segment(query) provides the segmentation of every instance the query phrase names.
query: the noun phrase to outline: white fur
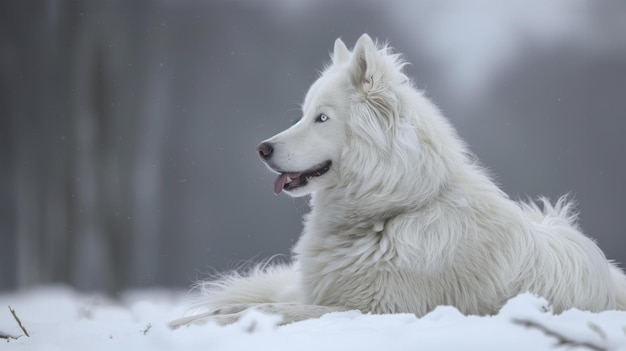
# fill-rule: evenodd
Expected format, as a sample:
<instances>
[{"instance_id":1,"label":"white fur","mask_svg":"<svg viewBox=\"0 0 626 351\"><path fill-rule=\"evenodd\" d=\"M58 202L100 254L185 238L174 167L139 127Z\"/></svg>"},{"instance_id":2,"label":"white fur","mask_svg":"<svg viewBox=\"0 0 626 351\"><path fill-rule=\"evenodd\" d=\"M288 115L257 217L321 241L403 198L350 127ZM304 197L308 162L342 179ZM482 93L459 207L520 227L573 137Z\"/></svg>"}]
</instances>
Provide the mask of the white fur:
<instances>
[{"instance_id":1,"label":"white fur","mask_svg":"<svg viewBox=\"0 0 626 351\"><path fill-rule=\"evenodd\" d=\"M366 35L362 35L351 53L340 39L336 41L332 61L308 92L303 107L303 118L299 123L266 141L274 146L273 156L267 162L271 169L281 172L301 172L330 159L333 163L329 172L290 192L294 196L311 194L311 212L305 216L304 231L294 250L294 264L257 268L246 274L235 273L203 284L202 313L174 322L174 326L211 318L224 324L234 321L249 307L283 315L283 323L319 316L327 312L353 309L374 313L410 312L422 316L440 305L453 305L465 314L494 314L511 297L529 291L547 299L556 313L571 308L593 311L626 308L626 277L577 226L573 205L564 196L553 205L544 198L539 204L514 202L494 184L484 169L477 165L451 125L425 96L414 88L402 71L403 61L387 47L379 47ZM314 122L321 113L328 116L328 122Z\"/></svg>"}]
</instances>

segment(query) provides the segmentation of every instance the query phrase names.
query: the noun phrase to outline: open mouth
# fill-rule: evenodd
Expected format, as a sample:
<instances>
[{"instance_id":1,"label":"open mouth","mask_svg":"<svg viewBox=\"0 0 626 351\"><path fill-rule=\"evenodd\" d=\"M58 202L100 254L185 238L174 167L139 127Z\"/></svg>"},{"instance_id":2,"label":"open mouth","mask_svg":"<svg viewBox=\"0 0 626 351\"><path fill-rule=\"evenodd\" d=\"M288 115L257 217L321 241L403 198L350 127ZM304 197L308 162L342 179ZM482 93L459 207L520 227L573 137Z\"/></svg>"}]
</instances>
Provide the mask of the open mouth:
<instances>
[{"instance_id":1,"label":"open mouth","mask_svg":"<svg viewBox=\"0 0 626 351\"><path fill-rule=\"evenodd\" d=\"M328 160L304 172L284 172L279 175L275 181L274 186L274 191L276 195L280 194L282 190L292 190L306 185L310 179L321 176L328 172L332 164L331 160Z\"/></svg>"}]
</instances>

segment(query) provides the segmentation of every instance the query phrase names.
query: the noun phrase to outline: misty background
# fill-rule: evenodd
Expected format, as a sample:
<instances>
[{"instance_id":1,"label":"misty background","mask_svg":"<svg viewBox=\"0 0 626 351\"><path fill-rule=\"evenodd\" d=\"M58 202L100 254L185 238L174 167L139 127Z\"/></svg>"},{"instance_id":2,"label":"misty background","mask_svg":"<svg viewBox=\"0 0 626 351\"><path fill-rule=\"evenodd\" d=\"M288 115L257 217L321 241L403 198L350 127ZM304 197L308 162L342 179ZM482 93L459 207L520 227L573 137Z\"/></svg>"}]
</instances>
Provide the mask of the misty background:
<instances>
[{"instance_id":1,"label":"misty background","mask_svg":"<svg viewBox=\"0 0 626 351\"><path fill-rule=\"evenodd\" d=\"M334 40L341 36L350 47L363 32L387 41L411 63L405 71L437 103L507 193L521 200L543 194L555 198L570 191L579 203L581 225L610 258L626 264L626 232L622 221L626 213L626 2L622 1L357 1L293 1L57 0L37 1L7 0L0 3L0 291L51 283L65 283L82 290L118 292L124 289L159 286L184 288L207 274L278 254L287 255L301 231L301 215L307 212L306 200L272 195L274 177L260 162L254 148L262 140L287 127L299 116L299 103L329 56Z\"/></svg>"}]
</instances>

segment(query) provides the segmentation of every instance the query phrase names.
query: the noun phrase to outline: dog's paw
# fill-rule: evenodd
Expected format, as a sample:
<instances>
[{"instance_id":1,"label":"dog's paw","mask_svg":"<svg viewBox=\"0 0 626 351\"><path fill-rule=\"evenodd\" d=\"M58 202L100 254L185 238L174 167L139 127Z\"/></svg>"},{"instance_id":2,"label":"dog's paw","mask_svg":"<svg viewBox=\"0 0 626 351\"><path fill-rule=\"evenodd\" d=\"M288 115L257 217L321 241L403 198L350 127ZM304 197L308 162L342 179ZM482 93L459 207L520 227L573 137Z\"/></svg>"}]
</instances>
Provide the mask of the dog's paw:
<instances>
[{"instance_id":1,"label":"dog's paw","mask_svg":"<svg viewBox=\"0 0 626 351\"><path fill-rule=\"evenodd\" d=\"M326 313L344 311L349 310L342 307L336 307L313 305L304 305L289 303L261 303L259 304L235 304L223 306L204 313L181 318L174 321L169 324L170 328L175 329L181 326L186 325L212 323L220 325L227 325L236 323L250 315L254 316L257 315L273 316L276 325L282 325L313 318L318 318Z\"/></svg>"},{"instance_id":2,"label":"dog's paw","mask_svg":"<svg viewBox=\"0 0 626 351\"><path fill-rule=\"evenodd\" d=\"M260 308L264 304L252 303L242 303L240 304L232 304L213 309L210 313L213 315L226 315L237 314L245 311L249 309L256 309Z\"/></svg>"},{"instance_id":3,"label":"dog's paw","mask_svg":"<svg viewBox=\"0 0 626 351\"><path fill-rule=\"evenodd\" d=\"M274 326L281 325L283 319L276 309L261 305L255 304L237 304L222 307L208 312L203 313L180 318L173 321L167 325L172 329L176 329L183 326L210 324L216 324L222 326L241 323L244 331L252 332L261 329L267 329L268 326Z\"/></svg>"}]
</instances>

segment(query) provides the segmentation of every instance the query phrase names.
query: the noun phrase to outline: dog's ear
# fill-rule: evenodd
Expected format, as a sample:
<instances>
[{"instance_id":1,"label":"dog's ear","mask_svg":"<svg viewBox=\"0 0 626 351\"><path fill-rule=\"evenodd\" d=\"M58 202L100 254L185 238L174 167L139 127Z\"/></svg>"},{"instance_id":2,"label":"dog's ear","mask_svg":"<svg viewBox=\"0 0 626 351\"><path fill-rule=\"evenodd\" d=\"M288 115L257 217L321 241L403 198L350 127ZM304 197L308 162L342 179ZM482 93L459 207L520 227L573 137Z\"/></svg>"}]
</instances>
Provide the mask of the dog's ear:
<instances>
[{"instance_id":1,"label":"dog's ear","mask_svg":"<svg viewBox=\"0 0 626 351\"><path fill-rule=\"evenodd\" d=\"M358 40L355 45L352 58L352 72L353 84L358 88L362 88L364 92L375 89L386 83L388 73L385 66L384 59L379 52L374 42L369 35L363 34Z\"/></svg>"},{"instance_id":2,"label":"dog's ear","mask_svg":"<svg viewBox=\"0 0 626 351\"><path fill-rule=\"evenodd\" d=\"M390 146L389 139L390 133L394 128L399 115L399 106L397 96L388 88L391 84L396 70L395 60L386 47L379 49L375 43L367 34L363 34L356 43L349 64L349 68L353 86L359 93L364 95L365 104L358 104L359 111L354 114L360 119L362 123L356 123L355 131L361 134L371 142L382 150L388 150Z\"/></svg>"},{"instance_id":3,"label":"dog's ear","mask_svg":"<svg viewBox=\"0 0 626 351\"><path fill-rule=\"evenodd\" d=\"M333 63L337 64L340 63L346 62L349 58L350 57L350 53L348 49L341 39L337 38L334 44L334 48L332 57Z\"/></svg>"}]
</instances>

